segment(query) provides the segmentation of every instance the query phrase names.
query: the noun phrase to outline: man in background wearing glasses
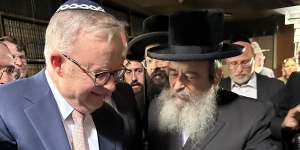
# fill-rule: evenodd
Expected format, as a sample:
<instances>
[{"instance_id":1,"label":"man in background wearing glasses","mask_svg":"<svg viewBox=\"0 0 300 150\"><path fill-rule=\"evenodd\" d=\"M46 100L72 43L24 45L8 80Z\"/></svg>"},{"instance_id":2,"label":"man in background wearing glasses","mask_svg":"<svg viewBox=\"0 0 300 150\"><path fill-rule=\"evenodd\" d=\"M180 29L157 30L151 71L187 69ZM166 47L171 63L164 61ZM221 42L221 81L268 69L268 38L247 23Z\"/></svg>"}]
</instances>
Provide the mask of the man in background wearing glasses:
<instances>
[{"instance_id":1,"label":"man in background wearing glasses","mask_svg":"<svg viewBox=\"0 0 300 150\"><path fill-rule=\"evenodd\" d=\"M2 42L0 42L0 84L4 84L12 81L18 78L19 74L18 70L14 67L14 61L12 56L9 50L6 45Z\"/></svg>"},{"instance_id":2,"label":"man in background wearing glasses","mask_svg":"<svg viewBox=\"0 0 300 150\"><path fill-rule=\"evenodd\" d=\"M277 92L284 87L284 83L274 78L270 78L266 76L259 74L255 72L254 55L254 51L251 45L249 40L240 39L233 43L239 45L244 46L244 50L242 54L237 56L224 59L224 61L228 66L229 73L229 77L222 79L220 83L220 87L226 90L228 90L243 96L252 98L265 104L269 108L273 109L272 105L276 105L279 103L274 97ZM276 131L275 127L271 127L272 133L272 137L275 141L274 143L281 149L282 146L280 141L276 142Z\"/></svg>"},{"instance_id":3,"label":"man in background wearing glasses","mask_svg":"<svg viewBox=\"0 0 300 150\"><path fill-rule=\"evenodd\" d=\"M112 92L116 89L115 82L124 74L123 62L126 55L126 37L124 28L124 24L108 13L103 10L97 3L87 0L69 0L59 7L50 20L46 32L44 54L46 62L46 68L32 77L17 81L12 84L8 84L0 87L0 149L45 150L123 150L123 145L124 135L122 118L111 107L103 107L109 105L104 102L111 98Z\"/></svg>"},{"instance_id":4,"label":"man in background wearing glasses","mask_svg":"<svg viewBox=\"0 0 300 150\"><path fill-rule=\"evenodd\" d=\"M263 75L255 73L254 51L251 45L249 40L238 40L233 43L239 45L244 46L244 50L242 54L234 57L227 58L223 61L228 65L229 77L221 80L220 86L225 89L236 93L240 95L256 99L260 101L270 101L272 96L280 90L284 85L282 82L276 79L269 78Z\"/></svg>"}]
</instances>

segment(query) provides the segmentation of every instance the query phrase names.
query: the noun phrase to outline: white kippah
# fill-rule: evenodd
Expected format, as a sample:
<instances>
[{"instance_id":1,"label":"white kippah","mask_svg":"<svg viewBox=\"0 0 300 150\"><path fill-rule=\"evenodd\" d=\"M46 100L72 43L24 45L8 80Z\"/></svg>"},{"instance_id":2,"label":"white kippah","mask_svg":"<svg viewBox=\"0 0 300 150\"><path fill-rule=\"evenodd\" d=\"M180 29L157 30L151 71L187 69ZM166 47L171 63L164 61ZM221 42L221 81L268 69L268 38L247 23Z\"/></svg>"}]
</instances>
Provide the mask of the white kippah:
<instances>
[{"instance_id":1,"label":"white kippah","mask_svg":"<svg viewBox=\"0 0 300 150\"><path fill-rule=\"evenodd\" d=\"M56 11L56 13L61 12L59 11L70 10L77 9L90 10L104 12L105 14L105 10L102 7L98 6L91 5L85 4L78 4L75 3L71 4L64 4L59 7Z\"/></svg>"}]
</instances>

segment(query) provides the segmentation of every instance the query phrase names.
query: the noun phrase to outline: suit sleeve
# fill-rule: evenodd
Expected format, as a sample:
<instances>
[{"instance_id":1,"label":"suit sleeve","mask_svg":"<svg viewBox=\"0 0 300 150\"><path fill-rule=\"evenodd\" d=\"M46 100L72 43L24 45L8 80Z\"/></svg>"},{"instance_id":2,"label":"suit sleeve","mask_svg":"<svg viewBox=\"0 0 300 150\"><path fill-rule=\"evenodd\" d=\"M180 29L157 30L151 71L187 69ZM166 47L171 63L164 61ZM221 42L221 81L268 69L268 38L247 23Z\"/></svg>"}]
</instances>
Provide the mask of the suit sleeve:
<instances>
[{"instance_id":1,"label":"suit sleeve","mask_svg":"<svg viewBox=\"0 0 300 150\"><path fill-rule=\"evenodd\" d=\"M0 116L0 149L3 150L16 150L17 148L16 143L13 139L13 138L9 132L2 118L2 116Z\"/></svg>"},{"instance_id":2,"label":"suit sleeve","mask_svg":"<svg viewBox=\"0 0 300 150\"><path fill-rule=\"evenodd\" d=\"M258 119L254 123L249 135L248 140L248 141L244 150L278 150L280 149L276 146L274 144L270 137L271 135L271 130L269 129L270 123L271 120L274 113L274 109L272 105L269 103L264 103L262 111L261 111L260 115L257 116ZM259 111L262 109L258 109L255 111Z\"/></svg>"}]
</instances>

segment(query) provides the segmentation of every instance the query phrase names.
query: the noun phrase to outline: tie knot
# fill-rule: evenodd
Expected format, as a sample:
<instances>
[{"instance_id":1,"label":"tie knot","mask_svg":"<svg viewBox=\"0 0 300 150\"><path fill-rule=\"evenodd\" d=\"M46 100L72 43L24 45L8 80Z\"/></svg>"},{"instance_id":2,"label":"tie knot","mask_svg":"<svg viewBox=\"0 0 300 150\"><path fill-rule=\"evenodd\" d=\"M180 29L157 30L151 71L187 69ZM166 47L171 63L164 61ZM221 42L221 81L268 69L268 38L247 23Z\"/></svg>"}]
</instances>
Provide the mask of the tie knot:
<instances>
[{"instance_id":1,"label":"tie knot","mask_svg":"<svg viewBox=\"0 0 300 150\"><path fill-rule=\"evenodd\" d=\"M81 113L76 110L73 110L72 115L73 121L74 119L75 124L80 123L78 124L82 124L84 120L85 114Z\"/></svg>"}]
</instances>

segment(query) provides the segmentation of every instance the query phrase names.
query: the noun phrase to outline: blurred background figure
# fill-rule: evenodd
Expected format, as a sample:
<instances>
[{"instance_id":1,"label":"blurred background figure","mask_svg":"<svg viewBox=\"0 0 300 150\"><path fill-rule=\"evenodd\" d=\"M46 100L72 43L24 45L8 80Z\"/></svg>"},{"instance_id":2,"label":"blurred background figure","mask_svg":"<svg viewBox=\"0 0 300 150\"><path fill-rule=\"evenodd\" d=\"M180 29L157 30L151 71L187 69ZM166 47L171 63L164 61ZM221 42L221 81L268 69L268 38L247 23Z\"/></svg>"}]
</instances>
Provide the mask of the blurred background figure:
<instances>
[{"instance_id":1,"label":"blurred background figure","mask_svg":"<svg viewBox=\"0 0 300 150\"><path fill-rule=\"evenodd\" d=\"M147 56L146 57L146 62L147 78L148 87L147 90L147 95L149 98L149 100L151 100L158 96L162 90L164 88L169 86L169 81L167 73L167 68L169 64L169 61L160 60L151 58Z\"/></svg>"},{"instance_id":2,"label":"blurred background figure","mask_svg":"<svg viewBox=\"0 0 300 150\"><path fill-rule=\"evenodd\" d=\"M20 78L24 78L27 77L27 73L28 69L27 62L25 54L25 52L23 44L21 42L14 38L9 36L4 36L0 38L0 41L4 41L3 42L8 48L12 55L15 60L14 64L17 69L19 69L20 73Z\"/></svg>"},{"instance_id":3,"label":"blurred background figure","mask_svg":"<svg viewBox=\"0 0 300 150\"><path fill-rule=\"evenodd\" d=\"M131 85L132 89L133 89L134 93L137 93L142 91L144 82L144 72L143 70L144 68L142 63L138 61L132 60L125 60L124 63L125 68L126 66L126 71L124 75L124 80Z\"/></svg>"},{"instance_id":4,"label":"blurred background figure","mask_svg":"<svg viewBox=\"0 0 300 150\"><path fill-rule=\"evenodd\" d=\"M266 57L264 56L263 52L267 52L270 50L268 49L261 49L261 48L257 42L251 42L251 45L254 51L255 57L254 55L255 59L255 72L260 74L262 75L269 76L267 77L273 78L275 77L274 72L273 70L264 66L265 60Z\"/></svg>"},{"instance_id":5,"label":"blurred background figure","mask_svg":"<svg viewBox=\"0 0 300 150\"><path fill-rule=\"evenodd\" d=\"M237 94L259 100L260 101L272 101L272 96L280 89L285 85L282 82L274 78L270 78L266 76L259 73L255 72L255 51L250 41L244 36L241 35L236 37L232 40L233 44L237 44L242 46L245 48L242 54L237 56L224 59L224 61L228 66L229 77L222 79L220 83L220 87L233 92Z\"/></svg>"},{"instance_id":6,"label":"blurred background figure","mask_svg":"<svg viewBox=\"0 0 300 150\"><path fill-rule=\"evenodd\" d=\"M293 58L288 58L284 59L283 63L282 64L282 76L278 78L280 80L284 82L285 83L286 83L291 74L296 71L299 71L299 64L297 62L297 58L291 57Z\"/></svg>"},{"instance_id":7,"label":"blurred background figure","mask_svg":"<svg viewBox=\"0 0 300 150\"><path fill-rule=\"evenodd\" d=\"M144 112L145 103L144 94L144 67L142 63L138 60L132 59L131 61L130 57L127 56L127 60L124 61L124 65L126 69L124 76L124 81L130 85L134 93L137 103L140 114L140 116L142 116Z\"/></svg>"},{"instance_id":8,"label":"blurred background figure","mask_svg":"<svg viewBox=\"0 0 300 150\"><path fill-rule=\"evenodd\" d=\"M167 61L160 60L148 57L147 55L145 60L147 65L147 71L148 75L150 75L156 70L154 69L161 68L159 69L163 70L167 71L167 69L169 62Z\"/></svg>"},{"instance_id":9,"label":"blurred background figure","mask_svg":"<svg viewBox=\"0 0 300 150\"><path fill-rule=\"evenodd\" d=\"M133 38L128 44L128 49L140 60L144 60L144 65L146 69L145 74L146 84L145 89L146 99L147 103L160 93L161 89L163 88L165 84L168 84L168 79L166 71L168 65L168 61L164 61L150 58L145 55L148 49L159 46L168 44L168 37L167 33L168 29L168 16L162 15L154 15L147 18L143 21L143 30L141 34Z\"/></svg>"},{"instance_id":10,"label":"blurred background figure","mask_svg":"<svg viewBox=\"0 0 300 150\"><path fill-rule=\"evenodd\" d=\"M147 139L146 134L147 136L148 120L148 110L150 102L159 94L164 86L164 84L168 84L168 77L166 71L161 70L166 69L167 65L164 61L155 60L150 58L145 55L149 48L157 47L162 45L166 45L168 42L168 27L169 17L164 15L154 15L146 18L143 22L142 33L130 40L128 44L128 52L127 59L132 60L138 60L139 62L143 62L144 71L144 84L143 88L144 100L144 111L141 116L142 116L142 120L144 135L144 146L147 150Z\"/></svg>"},{"instance_id":11,"label":"blurred background figure","mask_svg":"<svg viewBox=\"0 0 300 150\"><path fill-rule=\"evenodd\" d=\"M4 84L12 81L18 78L19 76L19 72L14 66L14 60L9 50L6 45L2 42L0 42L0 84Z\"/></svg>"}]
</instances>

